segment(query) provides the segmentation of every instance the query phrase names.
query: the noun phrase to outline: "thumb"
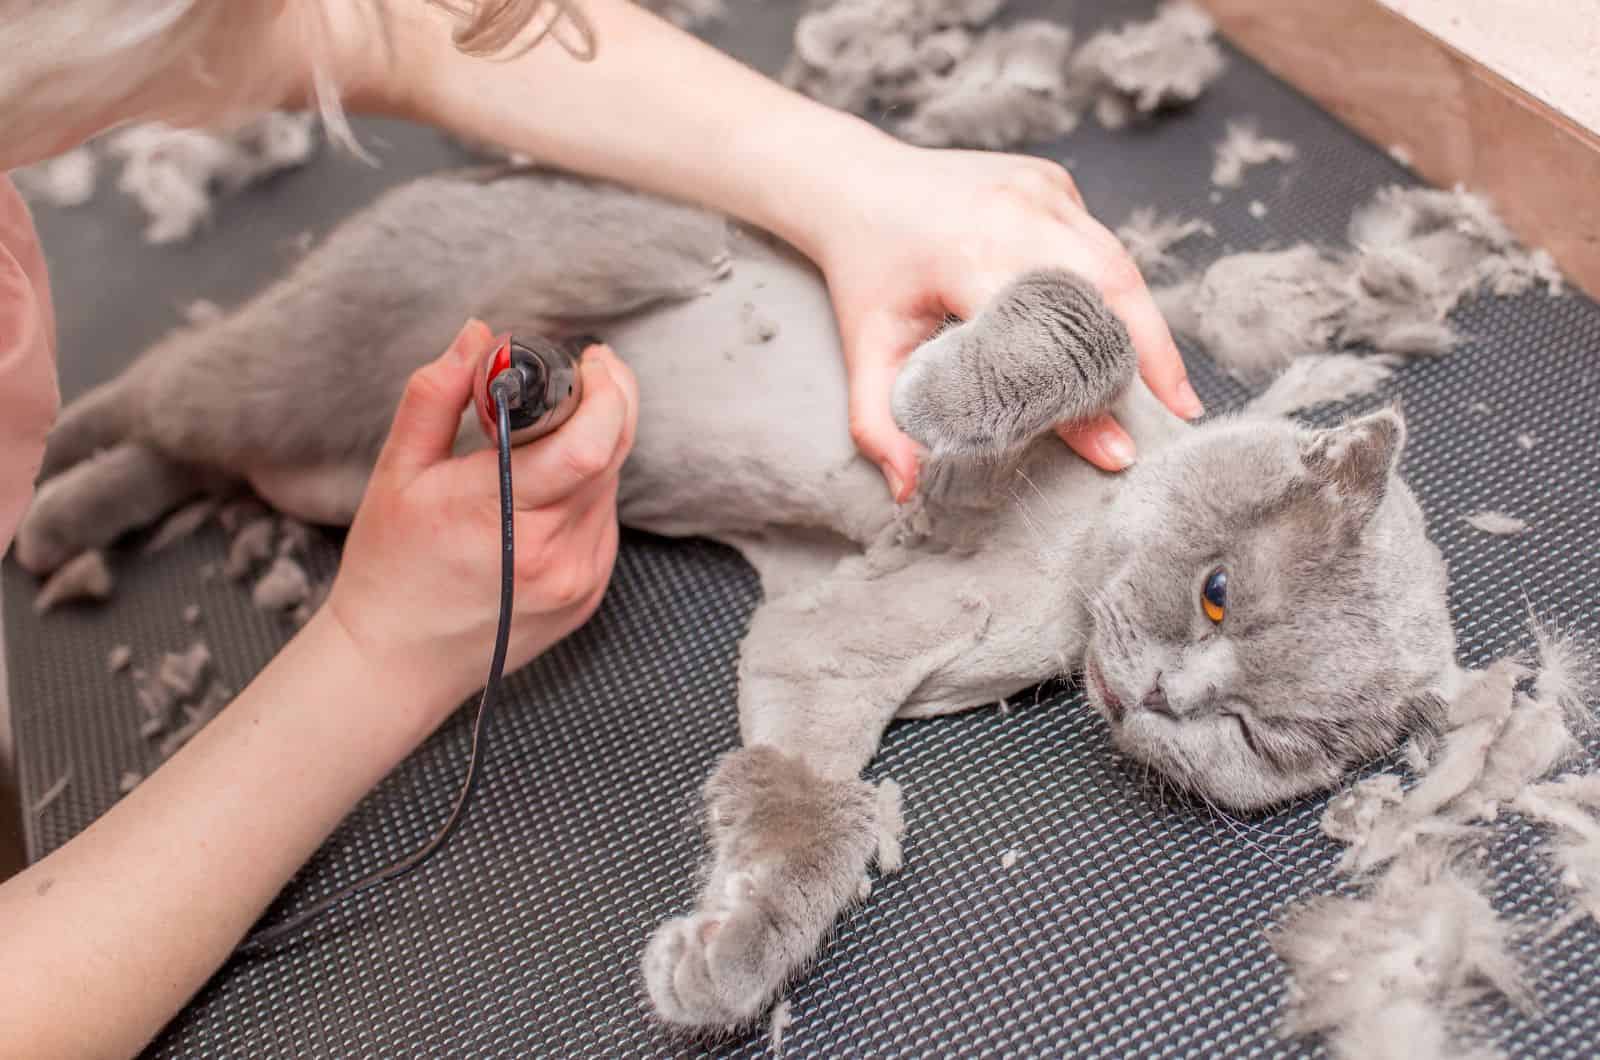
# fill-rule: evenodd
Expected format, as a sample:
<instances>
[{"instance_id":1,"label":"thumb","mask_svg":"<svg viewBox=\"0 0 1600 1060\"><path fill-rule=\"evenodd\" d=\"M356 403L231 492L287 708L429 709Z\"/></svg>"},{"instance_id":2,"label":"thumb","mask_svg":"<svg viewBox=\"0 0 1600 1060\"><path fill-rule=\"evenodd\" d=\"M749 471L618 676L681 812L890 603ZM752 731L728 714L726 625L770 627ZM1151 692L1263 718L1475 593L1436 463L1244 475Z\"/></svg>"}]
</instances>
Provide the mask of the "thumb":
<instances>
[{"instance_id":1,"label":"thumb","mask_svg":"<svg viewBox=\"0 0 1600 1060\"><path fill-rule=\"evenodd\" d=\"M862 454L880 468L897 503L907 500L915 489L918 467L918 446L896 424L891 409L893 388L906 355L923 336L912 322L888 315L874 314L863 321L845 347L850 389L849 423L852 438Z\"/></svg>"},{"instance_id":2,"label":"thumb","mask_svg":"<svg viewBox=\"0 0 1600 1060\"><path fill-rule=\"evenodd\" d=\"M480 358L493 347L494 337L486 325L476 319L468 321L442 356L414 372L407 382L376 470L377 475L414 474L450 456L460 426L462 413L471 397L473 377Z\"/></svg>"}]
</instances>

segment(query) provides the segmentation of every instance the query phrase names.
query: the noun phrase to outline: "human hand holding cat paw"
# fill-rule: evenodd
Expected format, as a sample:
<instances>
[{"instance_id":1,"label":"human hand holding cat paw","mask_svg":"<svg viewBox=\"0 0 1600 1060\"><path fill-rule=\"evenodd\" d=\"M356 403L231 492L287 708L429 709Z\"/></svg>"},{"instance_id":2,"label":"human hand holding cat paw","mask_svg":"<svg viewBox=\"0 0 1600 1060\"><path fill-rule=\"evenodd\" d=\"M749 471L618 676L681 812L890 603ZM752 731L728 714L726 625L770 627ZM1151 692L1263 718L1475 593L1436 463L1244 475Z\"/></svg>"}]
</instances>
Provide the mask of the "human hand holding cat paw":
<instances>
[{"instance_id":1,"label":"human hand holding cat paw","mask_svg":"<svg viewBox=\"0 0 1600 1060\"><path fill-rule=\"evenodd\" d=\"M1140 372L1154 394L1178 415L1192 419L1203 413L1176 346L1135 265L1114 235L1092 218L1066 169L1039 158L979 152L919 149L894 142L868 158L833 188L849 187L814 224L815 236L805 248L825 272L840 323L850 378L851 430L859 450L881 467L897 502L909 498L916 484L918 448L896 425L889 408L894 381L907 356L950 314L969 320L1018 273L1037 267L1063 267L1089 280L1126 326L1138 356ZM1132 440L1111 416L1061 427L1062 440L1091 462L1109 471L1124 468L1136 458Z\"/></svg>"},{"instance_id":2,"label":"human hand holding cat paw","mask_svg":"<svg viewBox=\"0 0 1600 1060\"><path fill-rule=\"evenodd\" d=\"M326 608L392 687L415 689L421 717L409 719L428 732L482 682L496 626L501 559L497 455L491 448L458 458L450 455L480 360L495 342L483 323L471 320L442 357L412 375L354 523ZM619 470L634 441L638 391L632 374L607 347L593 346L582 357L583 401L557 432L512 450L516 521L515 615L507 656L507 672L531 660L583 623L596 609L607 585L618 545L616 497Z\"/></svg>"}]
</instances>

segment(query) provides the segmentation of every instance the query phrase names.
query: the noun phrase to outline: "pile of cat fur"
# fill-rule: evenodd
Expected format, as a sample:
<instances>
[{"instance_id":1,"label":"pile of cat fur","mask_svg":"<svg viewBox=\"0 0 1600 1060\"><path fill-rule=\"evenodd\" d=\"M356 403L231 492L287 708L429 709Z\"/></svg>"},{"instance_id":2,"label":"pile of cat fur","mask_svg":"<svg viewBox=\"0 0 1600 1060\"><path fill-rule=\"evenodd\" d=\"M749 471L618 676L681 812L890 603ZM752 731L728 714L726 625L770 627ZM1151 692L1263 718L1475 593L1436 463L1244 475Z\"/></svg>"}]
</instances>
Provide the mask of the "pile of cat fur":
<instances>
[{"instance_id":1,"label":"pile of cat fur","mask_svg":"<svg viewBox=\"0 0 1600 1060\"><path fill-rule=\"evenodd\" d=\"M313 581L302 564L311 547L312 529L288 516L276 515L253 496L224 502L216 497L197 500L172 513L148 538L141 551L149 557L187 539L214 520L230 538L225 562L201 568L202 579L213 582L219 573L232 583L249 583L252 602L263 612L283 616L296 627L304 624L326 596L330 583ZM234 692L213 678L209 645L197 637L184 652L166 652L150 666L134 665L135 652L127 645L115 645L106 658L106 670L113 674L128 673L141 711L140 731L160 761L166 761L230 701ZM40 614L70 600L109 598L114 582L105 553L91 550L66 565L39 589L34 608ZM192 603L184 607L183 620L192 627L201 623L200 605ZM118 785L124 794L142 781L142 774L128 771Z\"/></svg>"},{"instance_id":2,"label":"pile of cat fur","mask_svg":"<svg viewBox=\"0 0 1600 1060\"><path fill-rule=\"evenodd\" d=\"M210 648L203 641L195 640L185 651L164 653L151 669L136 666L128 670L142 714L140 736L151 742L161 762L170 757L231 701L234 692L214 678Z\"/></svg>"},{"instance_id":3,"label":"pile of cat fur","mask_svg":"<svg viewBox=\"0 0 1600 1060\"><path fill-rule=\"evenodd\" d=\"M792 55L782 78L786 84L829 105L856 113L883 112L901 137L924 146L1003 148L1056 139L1072 132L1090 107L1106 127L1120 127L1135 118L1195 100L1222 72L1225 62L1208 16L1187 2L1169 2L1153 18L1096 34L1075 50L1072 29L1056 21L1028 20L991 28L1006 0L835 0L802 16L795 29Z\"/></svg>"},{"instance_id":4,"label":"pile of cat fur","mask_svg":"<svg viewBox=\"0 0 1600 1060\"><path fill-rule=\"evenodd\" d=\"M302 564L309 551L312 531L306 525L286 516L276 516L253 496L224 504L214 497L197 500L175 511L153 532L142 550L148 557L189 537L215 518L229 536L228 555L220 570L231 582L251 581L252 602L262 611L287 615L297 627L307 621L326 593L326 584L314 584ZM109 599L115 582L104 552L92 549L66 564L42 584L35 597L35 612L41 614L70 601ZM209 566L201 572L209 582L218 572Z\"/></svg>"},{"instance_id":5,"label":"pile of cat fur","mask_svg":"<svg viewBox=\"0 0 1600 1060\"><path fill-rule=\"evenodd\" d=\"M1473 1003L1497 994L1531 1015L1537 1002L1516 951L1535 940L1534 926L1505 919L1492 906L1486 872L1476 863L1493 826L1515 827L1508 813L1551 830L1549 857L1574 908L1540 933L1549 938L1587 915L1600 925L1600 773L1571 773L1547 780L1583 754L1577 735L1591 730L1600 672L1592 647L1535 625L1536 661L1501 660L1484 670L1466 673L1442 711L1439 733L1413 738L1404 755L1415 779L1407 790L1400 772L1384 772L1362 780L1330 802L1321 822L1324 834L1347 845L1339 869L1367 882L1359 895L1316 897L1290 913L1270 940L1291 974L1284 1029L1290 1035L1321 1033L1341 1059L1499 1056L1471 1020Z\"/></svg>"},{"instance_id":6,"label":"pile of cat fur","mask_svg":"<svg viewBox=\"0 0 1600 1060\"><path fill-rule=\"evenodd\" d=\"M29 198L63 207L82 205L93 199L102 161L121 161L117 187L139 205L149 220L143 237L152 245L187 241L210 220L215 199L236 193L279 172L308 163L320 142L314 115L275 110L231 129L216 131L177 128L157 122L132 125L52 159L16 171L17 187Z\"/></svg>"},{"instance_id":7,"label":"pile of cat fur","mask_svg":"<svg viewBox=\"0 0 1600 1060\"><path fill-rule=\"evenodd\" d=\"M1541 284L1551 296L1562 292L1562 278L1548 252L1523 248L1483 197L1460 189L1389 186L1353 214L1348 227L1349 249L1331 250L1302 243L1278 250L1242 252L1221 257L1198 274L1153 291L1173 331L1193 339L1228 372L1247 384L1265 381L1303 354L1354 349L1405 357L1444 354L1461 338L1446 317L1464 298L1482 291L1498 296L1517 296ZM1170 249L1158 242L1142 251L1146 258ZM1190 233L1168 226L1173 241Z\"/></svg>"}]
</instances>

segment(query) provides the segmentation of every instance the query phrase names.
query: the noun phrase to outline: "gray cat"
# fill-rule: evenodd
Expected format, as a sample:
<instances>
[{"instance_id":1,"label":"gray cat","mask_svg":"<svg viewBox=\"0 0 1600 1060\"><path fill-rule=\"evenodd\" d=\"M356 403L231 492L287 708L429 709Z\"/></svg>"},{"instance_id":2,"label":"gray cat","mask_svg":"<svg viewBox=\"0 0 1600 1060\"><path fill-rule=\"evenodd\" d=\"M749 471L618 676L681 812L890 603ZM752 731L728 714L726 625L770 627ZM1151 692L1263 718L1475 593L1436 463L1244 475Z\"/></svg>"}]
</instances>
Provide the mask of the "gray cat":
<instances>
[{"instance_id":1,"label":"gray cat","mask_svg":"<svg viewBox=\"0 0 1600 1060\"><path fill-rule=\"evenodd\" d=\"M723 1030L753 1021L818 950L840 912L868 892L868 866L898 867L898 787L859 779L891 719L943 714L994 701L1047 678L1080 671L1119 748L1185 789L1223 806L1254 811L1329 785L1435 716L1457 680L1442 564L1411 493L1395 473L1405 429L1396 409L1321 431L1270 418L1221 419L1196 429L1169 414L1137 379L1126 334L1091 289L1063 271L1023 275L973 320L949 326L914 353L893 395L898 422L931 451L917 500L899 509L850 441L839 339L823 279L794 253L714 216L609 187L526 171L424 179L397 190L345 224L283 280L223 321L167 337L122 375L69 407L50 442L46 481L18 537L17 558L44 572L226 479L248 479L295 515L333 523L350 519L408 373L442 350L468 313L520 332L598 332L635 368L643 397L637 444L621 481L621 520L649 532L713 537L739 547L761 573L765 595L740 649L740 749L725 755L705 786L711 862L693 913L661 924L643 955L644 980L657 1013L672 1026ZM1046 436L1050 424L1112 409L1129 429L1143 459L1120 476L1101 473ZM460 447L485 445L472 417L464 419Z\"/></svg>"}]
</instances>

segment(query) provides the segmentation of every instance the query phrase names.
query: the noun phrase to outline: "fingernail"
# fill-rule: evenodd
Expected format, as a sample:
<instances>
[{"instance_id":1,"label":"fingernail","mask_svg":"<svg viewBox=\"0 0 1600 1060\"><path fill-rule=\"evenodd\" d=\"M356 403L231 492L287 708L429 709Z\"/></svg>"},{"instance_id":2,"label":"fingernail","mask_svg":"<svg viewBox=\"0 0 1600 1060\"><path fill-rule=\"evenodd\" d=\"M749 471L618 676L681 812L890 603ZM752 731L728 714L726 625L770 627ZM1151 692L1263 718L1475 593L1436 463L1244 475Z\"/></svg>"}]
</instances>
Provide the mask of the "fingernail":
<instances>
[{"instance_id":1,"label":"fingernail","mask_svg":"<svg viewBox=\"0 0 1600 1060\"><path fill-rule=\"evenodd\" d=\"M1179 385L1177 393L1180 414L1186 419L1193 420L1204 414L1204 407L1189 381L1185 379Z\"/></svg>"},{"instance_id":2,"label":"fingernail","mask_svg":"<svg viewBox=\"0 0 1600 1060\"><path fill-rule=\"evenodd\" d=\"M474 337L488 330L485 324L475 318L469 318L450 344L449 350L457 362L465 364L473 362L476 357L475 343L472 341Z\"/></svg>"},{"instance_id":3,"label":"fingernail","mask_svg":"<svg viewBox=\"0 0 1600 1060\"><path fill-rule=\"evenodd\" d=\"M887 480L894 500L899 504L904 490L904 482L902 477L892 465L886 464L881 467Z\"/></svg>"},{"instance_id":4,"label":"fingernail","mask_svg":"<svg viewBox=\"0 0 1600 1060\"><path fill-rule=\"evenodd\" d=\"M564 343L567 350L576 357L583 358L591 347L604 345L601 339L592 335L583 334L569 337Z\"/></svg>"},{"instance_id":5,"label":"fingernail","mask_svg":"<svg viewBox=\"0 0 1600 1060\"><path fill-rule=\"evenodd\" d=\"M1118 470L1123 469L1134 463L1137 457L1137 451L1130 439L1120 434L1110 434L1101 438L1099 448L1104 458Z\"/></svg>"}]
</instances>

